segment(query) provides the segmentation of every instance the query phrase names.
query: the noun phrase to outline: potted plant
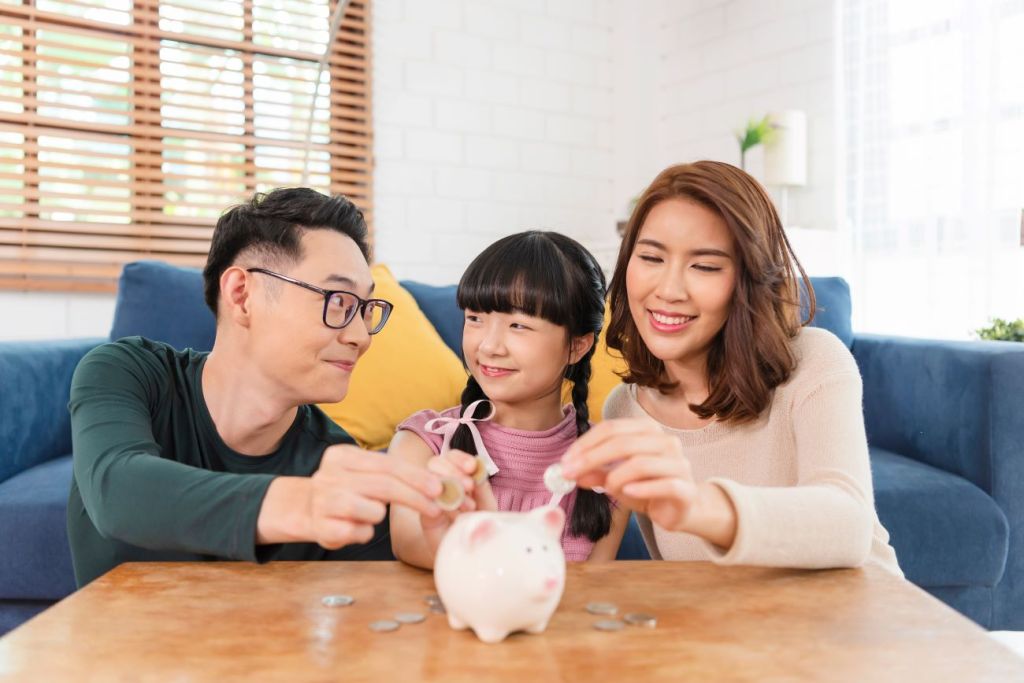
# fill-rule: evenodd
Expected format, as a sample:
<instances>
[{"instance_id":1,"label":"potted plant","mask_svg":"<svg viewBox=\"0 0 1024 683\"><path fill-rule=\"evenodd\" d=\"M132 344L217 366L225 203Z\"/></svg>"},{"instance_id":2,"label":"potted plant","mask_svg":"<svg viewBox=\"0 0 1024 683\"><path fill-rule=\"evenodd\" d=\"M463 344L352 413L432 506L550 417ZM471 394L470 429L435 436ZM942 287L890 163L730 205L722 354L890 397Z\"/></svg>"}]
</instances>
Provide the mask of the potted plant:
<instances>
[{"instance_id":1,"label":"potted plant","mask_svg":"<svg viewBox=\"0 0 1024 683\"><path fill-rule=\"evenodd\" d=\"M767 115L760 120L751 119L744 130L737 132L736 137L740 147L740 168L746 171L745 164L746 151L760 144L764 144L770 140L775 130L775 127L770 118L771 117Z\"/></svg>"},{"instance_id":2,"label":"potted plant","mask_svg":"<svg viewBox=\"0 0 1024 683\"><path fill-rule=\"evenodd\" d=\"M975 333L980 339L987 340L991 340L1017 342L1024 342L1024 319L1017 319L1013 321L1008 321L997 318L990 320L990 325L976 330Z\"/></svg>"}]
</instances>

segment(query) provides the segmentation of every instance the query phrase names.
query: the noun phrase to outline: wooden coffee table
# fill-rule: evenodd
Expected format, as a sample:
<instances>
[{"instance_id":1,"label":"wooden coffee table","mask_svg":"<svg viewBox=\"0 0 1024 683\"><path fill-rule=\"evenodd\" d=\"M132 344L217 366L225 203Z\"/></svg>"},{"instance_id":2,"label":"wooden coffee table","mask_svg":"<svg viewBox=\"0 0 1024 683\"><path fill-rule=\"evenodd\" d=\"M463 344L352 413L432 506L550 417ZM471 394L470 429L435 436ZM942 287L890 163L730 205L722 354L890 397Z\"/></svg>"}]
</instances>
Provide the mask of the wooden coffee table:
<instances>
[{"instance_id":1,"label":"wooden coffee table","mask_svg":"<svg viewBox=\"0 0 1024 683\"><path fill-rule=\"evenodd\" d=\"M221 680L298 681L304 680L469 681L505 679L519 683L682 680L1024 681L1024 661L993 640L979 627L914 586L874 568L814 572L749 568L724 568L702 563L634 562L569 566L565 595L545 634L519 634L492 646L478 641L470 632L450 630L444 616L428 613L424 598L434 592L431 575L395 562L253 564L229 563L125 564L0 639L0 679L35 681ZM584 605L593 601L612 601L623 611L650 612L658 617L657 628L630 627L615 633L596 631ZM368 623L404 611L424 612L427 621L389 633L374 633ZM347 593L357 600L349 607L324 607L322 596Z\"/></svg>"}]
</instances>

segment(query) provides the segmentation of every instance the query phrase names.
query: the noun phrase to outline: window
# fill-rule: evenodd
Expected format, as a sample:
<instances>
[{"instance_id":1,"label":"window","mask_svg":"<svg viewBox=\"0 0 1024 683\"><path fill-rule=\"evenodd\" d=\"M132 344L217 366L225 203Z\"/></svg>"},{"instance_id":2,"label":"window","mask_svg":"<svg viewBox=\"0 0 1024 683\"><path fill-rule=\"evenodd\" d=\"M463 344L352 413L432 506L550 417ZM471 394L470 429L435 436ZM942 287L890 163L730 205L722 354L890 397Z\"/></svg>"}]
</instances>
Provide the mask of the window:
<instances>
[{"instance_id":1,"label":"window","mask_svg":"<svg viewBox=\"0 0 1024 683\"><path fill-rule=\"evenodd\" d=\"M371 218L371 126L369 106L369 9L367 0L348 3L325 64L320 65L331 34L335 0L0 0L0 288L111 291L124 263L149 257L183 265L202 266L216 219L224 209L272 187L304 184L326 192L347 194Z\"/></svg>"},{"instance_id":2,"label":"window","mask_svg":"<svg viewBox=\"0 0 1024 683\"><path fill-rule=\"evenodd\" d=\"M846 127L846 196L855 245L858 328L866 331L964 339L991 317L1024 317L1024 251L1021 232L1024 188L1024 3L1019 0L983 2L970 0L843 0L844 96Z\"/></svg>"}]
</instances>

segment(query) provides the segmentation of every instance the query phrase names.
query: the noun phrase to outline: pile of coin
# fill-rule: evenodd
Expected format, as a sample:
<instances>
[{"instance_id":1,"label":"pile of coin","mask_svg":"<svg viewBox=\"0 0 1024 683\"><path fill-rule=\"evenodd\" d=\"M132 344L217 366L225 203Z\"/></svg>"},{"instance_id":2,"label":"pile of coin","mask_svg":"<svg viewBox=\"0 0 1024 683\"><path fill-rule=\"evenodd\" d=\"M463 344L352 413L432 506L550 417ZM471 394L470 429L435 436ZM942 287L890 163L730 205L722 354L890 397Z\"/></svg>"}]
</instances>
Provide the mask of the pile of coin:
<instances>
[{"instance_id":1,"label":"pile of coin","mask_svg":"<svg viewBox=\"0 0 1024 683\"><path fill-rule=\"evenodd\" d=\"M396 613L393 618L385 618L370 623L370 630L379 633L388 633L398 630L402 624L421 624L428 618L421 612L410 611ZM355 603L355 598L349 595L325 595L320 602L326 607L347 607ZM433 614L444 614L444 605L438 595L429 595L424 599Z\"/></svg>"},{"instance_id":2,"label":"pile of coin","mask_svg":"<svg viewBox=\"0 0 1024 683\"><path fill-rule=\"evenodd\" d=\"M426 617L423 613L414 611L396 613L391 619L383 619L374 621L369 624L370 630L379 633L396 632L403 624L408 625L418 624L424 622ZM355 599L348 595L337 594L324 596L320 602L327 607L346 607L355 603ZM424 600L428 607L431 614L445 614L446 610L439 596L434 594L425 596Z\"/></svg>"},{"instance_id":3,"label":"pile of coin","mask_svg":"<svg viewBox=\"0 0 1024 683\"><path fill-rule=\"evenodd\" d=\"M391 632L398 630L401 624L395 620L384 619L386 620L379 620L371 622L369 625L370 630L380 633Z\"/></svg>"},{"instance_id":4,"label":"pile of coin","mask_svg":"<svg viewBox=\"0 0 1024 683\"><path fill-rule=\"evenodd\" d=\"M562 473L561 463L554 463L546 469L543 478L545 486L553 495L551 504L556 504L566 495L572 492L576 485L575 481L565 478ZM434 500L440 509L451 512L459 509L465 498L465 489L458 479L450 477L441 479L442 491ZM488 477L486 467L481 459L477 458L476 465L472 478L478 484L482 484Z\"/></svg>"},{"instance_id":5,"label":"pile of coin","mask_svg":"<svg viewBox=\"0 0 1024 683\"><path fill-rule=\"evenodd\" d=\"M436 614L446 614L446 608L438 595L433 594L426 596L425 601L430 612Z\"/></svg>"},{"instance_id":6,"label":"pile of coin","mask_svg":"<svg viewBox=\"0 0 1024 683\"><path fill-rule=\"evenodd\" d=\"M627 625L649 628L654 628L658 625L656 617L650 614L637 612L631 612L624 615L621 620L608 618L596 621L593 626L596 630L605 631L620 631ZM586 605L587 612L594 615L609 617L615 617L618 613L618 608L615 604L608 602L591 602Z\"/></svg>"},{"instance_id":7,"label":"pile of coin","mask_svg":"<svg viewBox=\"0 0 1024 683\"><path fill-rule=\"evenodd\" d=\"M399 629L401 625L410 625L422 623L425 619L424 614L417 612L401 612L394 615L393 619L378 620L370 623L369 627L372 631L381 633L394 631Z\"/></svg>"},{"instance_id":8,"label":"pile of coin","mask_svg":"<svg viewBox=\"0 0 1024 683\"><path fill-rule=\"evenodd\" d=\"M442 492L434 500L441 509L449 512L457 510L465 499L465 491L460 481L454 478L442 478ZM477 457L476 467L471 477L478 486L488 479L487 469L483 461Z\"/></svg>"},{"instance_id":9,"label":"pile of coin","mask_svg":"<svg viewBox=\"0 0 1024 683\"><path fill-rule=\"evenodd\" d=\"M324 606L331 607L340 607L352 605L355 601L353 597L346 595L342 595L329 595L324 597L321 601Z\"/></svg>"},{"instance_id":10,"label":"pile of coin","mask_svg":"<svg viewBox=\"0 0 1024 683\"><path fill-rule=\"evenodd\" d=\"M597 601L586 604L586 611L592 615L606 617L593 623L593 628L600 631L615 632L623 630L627 625L646 628L656 628L658 619L653 615L639 612L625 613L621 619L615 618L619 612L618 606L610 602ZM386 633L398 630L403 624L412 625L422 623L427 619L421 612L410 611L395 614L392 619L383 619L374 621L369 624L370 630L379 633ZM346 607L355 603L355 598L348 595L337 594L324 596L320 601L325 607ZM446 614L445 606L437 594L430 594L423 599L431 614Z\"/></svg>"}]
</instances>

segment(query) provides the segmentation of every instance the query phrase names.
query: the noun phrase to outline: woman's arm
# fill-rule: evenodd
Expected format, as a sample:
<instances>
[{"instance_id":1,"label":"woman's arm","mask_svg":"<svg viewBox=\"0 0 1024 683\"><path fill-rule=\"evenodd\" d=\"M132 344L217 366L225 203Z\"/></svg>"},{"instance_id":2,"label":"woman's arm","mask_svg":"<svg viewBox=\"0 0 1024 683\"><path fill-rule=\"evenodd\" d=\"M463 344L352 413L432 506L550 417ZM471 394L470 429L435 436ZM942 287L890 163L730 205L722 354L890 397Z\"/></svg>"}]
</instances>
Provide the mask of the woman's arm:
<instances>
[{"instance_id":1,"label":"woman's arm","mask_svg":"<svg viewBox=\"0 0 1024 683\"><path fill-rule=\"evenodd\" d=\"M703 538L720 547L731 547L736 530L736 510L722 490L713 484L695 482L678 438L665 432L650 419L611 419L596 425L569 448L563 464L564 475L577 479L579 485L588 488L603 487L624 506L645 515L664 529L689 533Z\"/></svg>"},{"instance_id":2,"label":"woman's arm","mask_svg":"<svg viewBox=\"0 0 1024 683\"><path fill-rule=\"evenodd\" d=\"M705 539L710 556L719 563L808 568L847 567L863 565L870 553L875 519L866 439L861 410L861 384L855 369L818 378L811 389L795 399L790 417L795 438L794 452L774 454L792 460L798 477L795 486L751 486L718 477L696 484L678 439L646 419L605 420L582 437L567 451L563 472L584 487L603 486L623 504L646 515L662 529L691 533Z\"/></svg>"},{"instance_id":3,"label":"woman's arm","mask_svg":"<svg viewBox=\"0 0 1024 683\"><path fill-rule=\"evenodd\" d=\"M795 459L797 485L785 487L749 486L722 479L709 480L723 489L737 510L738 524L736 543L728 550L709 548L715 561L725 564L749 564L809 568L854 567L864 564L870 554L875 521L869 457L861 407L861 383L859 375L855 371L834 374L820 379L809 392L796 398L791 416L796 451L785 456Z\"/></svg>"}]
</instances>

